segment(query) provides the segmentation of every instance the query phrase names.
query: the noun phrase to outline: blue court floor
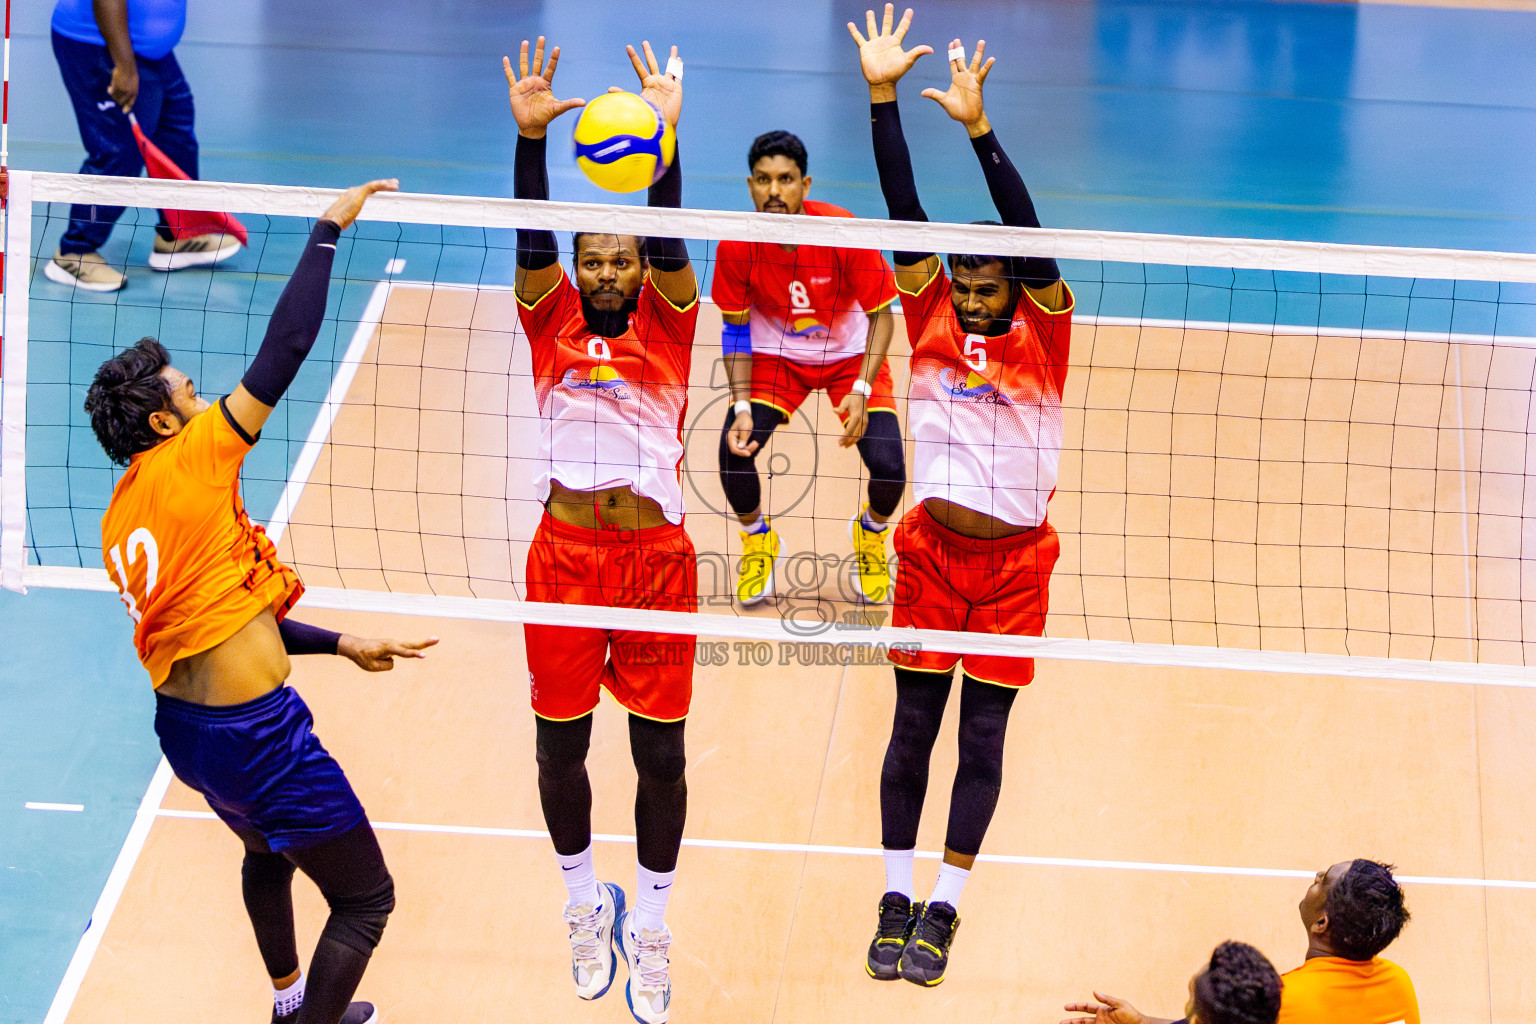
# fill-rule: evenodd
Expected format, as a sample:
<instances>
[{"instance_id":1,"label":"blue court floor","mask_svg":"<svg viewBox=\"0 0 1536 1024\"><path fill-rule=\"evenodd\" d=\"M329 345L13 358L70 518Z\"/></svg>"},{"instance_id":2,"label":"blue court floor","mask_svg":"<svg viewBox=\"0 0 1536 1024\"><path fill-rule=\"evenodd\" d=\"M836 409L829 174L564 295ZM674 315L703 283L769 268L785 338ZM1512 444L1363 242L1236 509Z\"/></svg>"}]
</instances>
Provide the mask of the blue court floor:
<instances>
[{"instance_id":1,"label":"blue court floor","mask_svg":"<svg viewBox=\"0 0 1536 1024\"><path fill-rule=\"evenodd\" d=\"M950 37L985 38L997 65L987 87L989 113L1050 226L1536 252L1536 14L1333 2L950 0L919 5L912 38L941 50ZM688 66L681 140L688 206L744 208L745 148L759 131L786 127L806 139L817 196L867 216L884 216L866 129L867 98L844 22L863 16L861 3L793 0L770 4L364 0L191 0L188 33L176 52L196 93L204 179L335 186L391 175L413 192L510 195L514 133L499 62L523 38L543 34L563 48L557 93L592 97L610 85L632 85L624 43L677 44ZM132 653L128 620L113 595L40 590L0 600L0 1024L34 1024L43 1018L156 764L149 686ZM72 172L84 154L50 48L47 2L18 3L13 22L11 166ZM992 215L984 184L960 130L917 92L944 76L942 59L928 57L903 87L904 118L925 206L933 219L966 221ZM113 330L179 323L173 281L165 294L125 293ZM220 284L253 309L280 285L279 253ZM558 156L549 165L555 199L609 201ZM148 249L148 232L119 229L105 250L110 259ZM63 430L34 437L34 446L78 444ZM42 401L76 407L81 396L65 387ZM240 358L229 352L215 373L236 377ZM26 803L81 805L82 810L33 810ZM560 153L572 120L564 120L550 149Z\"/></svg>"}]
</instances>

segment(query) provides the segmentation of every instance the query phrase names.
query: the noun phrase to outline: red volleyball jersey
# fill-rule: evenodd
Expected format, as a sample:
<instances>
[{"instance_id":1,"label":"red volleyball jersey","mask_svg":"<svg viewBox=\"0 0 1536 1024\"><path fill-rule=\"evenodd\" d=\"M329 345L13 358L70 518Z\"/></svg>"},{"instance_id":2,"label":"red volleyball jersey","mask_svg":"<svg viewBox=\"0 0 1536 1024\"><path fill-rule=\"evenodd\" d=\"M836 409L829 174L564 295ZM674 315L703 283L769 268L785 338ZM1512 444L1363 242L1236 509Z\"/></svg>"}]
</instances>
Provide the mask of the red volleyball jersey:
<instances>
[{"instance_id":1,"label":"red volleyball jersey","mask_svg":"<svg viewBox=\"0 0 1536 1024\"><path fill-rule=\"evenodd\" d=\"M659 503L669 522L680 523L685 513L681 488L682 434L694 332L698 313L697 299L684 308L674 307L646 277L627 330L617 338L604 338L588 328L577 289L563 273L558 283L530 306L519 301L519 317L530 342L536 399L542 421L539 465L533 482L540 502L548 498L552 479L575 491L626 485Z\"/></svg>"},{"instance_id":2,"label":"red volleyball jersey","mask_svg":"<svg viewBox=\"0 0 1536 1024\"><path fill-rule=\"evenodd\" d=\"M996 338L967 333L959 323L950 298L950 278L942 266L916 294L903 294L903 315L912 349L907 419L914 450L911 478L916 499L940 498L1018 526L1033 527L1045 520L1047 500L1055 488L1063 436L1061 397L1068 366L1072 305L1070 290L1067 308L1053 314L1024 292L1020 297L1009 332Z\"/></svg>"},{"instance_id":3,"label":"red volleyball jersey","mask_svg":"<svg viewBox=\"0 0 1536 1024\"><path fill-rule=\"evenodd\" d=\"M772 355L802 364L823 365L864 354L870 313L888 307L896 297L893 272L880 253L871 250L805 245L788 250L775 243L723 241L717 246L711 297L723 313L748 313L753 354ZM849 211L833 205L806 200L802 211L811 216L851 218Z\"/></svg>"}]
</instances>

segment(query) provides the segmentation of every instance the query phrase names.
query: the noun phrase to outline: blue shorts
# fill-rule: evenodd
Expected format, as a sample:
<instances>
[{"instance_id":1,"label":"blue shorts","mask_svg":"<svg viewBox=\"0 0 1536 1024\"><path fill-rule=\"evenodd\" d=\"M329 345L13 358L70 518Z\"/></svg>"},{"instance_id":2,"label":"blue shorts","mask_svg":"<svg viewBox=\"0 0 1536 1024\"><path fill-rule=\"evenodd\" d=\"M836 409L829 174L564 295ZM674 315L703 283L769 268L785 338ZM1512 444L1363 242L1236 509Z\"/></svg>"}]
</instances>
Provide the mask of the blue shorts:
<instances>
[{"instance_id":1,"label":"blue shorts","mask_svg":"<svg viewBox=\"0 0 1536 1024\"><path fill-rule=\"evenodd\" d=\"M219 817L242 837L258 833L272 852L302 849L350 831L366 821L366 814L338 763L327 752L312 731L313 718L306 704L293 688L284 685L248 703L224 707L204 706L157 694L155 728L167 760L179 779L202 794Z\"/></svg>"}]
</instances>

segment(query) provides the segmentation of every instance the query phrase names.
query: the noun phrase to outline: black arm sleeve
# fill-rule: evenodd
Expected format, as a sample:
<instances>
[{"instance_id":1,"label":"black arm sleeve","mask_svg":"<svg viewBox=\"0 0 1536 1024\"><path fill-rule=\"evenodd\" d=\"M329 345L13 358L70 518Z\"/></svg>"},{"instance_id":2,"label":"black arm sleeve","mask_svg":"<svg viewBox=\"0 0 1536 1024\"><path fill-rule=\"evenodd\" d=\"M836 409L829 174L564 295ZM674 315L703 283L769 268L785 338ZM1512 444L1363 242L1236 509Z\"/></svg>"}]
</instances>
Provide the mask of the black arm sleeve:
<instances>
[{"instance_id":1,"label":"black arm sleeve","mask_svg":"<svg viewBox=\"0 0 1536 1024\"><path fill-rule=\"evenodd\" d=\"M928 221L927 216L918 199L909 152L902 129L898 105L895 101L871 103L871 123L876 164L882 190L891 220ZM910 266L924 262L933 252L892 252L897 266Z\"/></svg>"},{"instance_id":2,"label":"black arm sleeve","mask_svg":"<svg viewBox=\"0 0 1536 1024\"><path fill-rule=\"evenodd\" d=\"M546 161L546 138L531 139L518 134L514 162L514 197L521 199L548 200L549 194ZM526 270L539 270L556 263L558 259L558 248L554 234L547 230L518 229L516 233L517 243L517 265Z\"/></svg>"},{"instance_id":3,"label":"black arm sleeve","mask_svg":"<svg viewBox=\"0 0 1536 1024\"><path fill-rule=\"evenodd\" d=\"M1020 175L1000 145L993 131L971 140L988 185L991 196L1003 223L1010 226L1037 228L1041 225L1030 195ZM1028 287L1045 288L1061 278L1060 272L1054 257L1028 257L1017 260L1019 277Z\"/></svg>"},{"instance_id":4,"label":"black arm sleeve","mask_svg":"<svg viewBox=\"0 0 1536 1024\"><path fill-rule=\"evenodd\" d=\"M279 623L279 630L286 652L291 655L324 654L337 655L340 634L293 620L290 616Z\"/></svg>"},{"instance_id":5,"label":"black arm sleeve","mask_svg":"<svg viewBox=\"0 0 1536 1024\"><path fill-rule=\"evenodd\" d=\"M689 258L685 243L681 238L657 237L648 237L646 241L647 260L652 267L663 272L677 272L687 267ZM675 150L670 167L648 190L648 207L680 208L682 204L682 181L680 169L680 151Z\"/></svg>"},{"instance_id":6,"label":"black arm sleeve","mask_svg":"<svg viewBox=\"0 0 1536 1024\"><path fill-rule=\"evenodd\" d=\"M321 219L316 223L297 266L272 312L263 342L242 380L247 391L265 405L275 406L293 380L316 339L324 318L331 270L341 229L332 221Z\"/></svg>"}]
</instances>

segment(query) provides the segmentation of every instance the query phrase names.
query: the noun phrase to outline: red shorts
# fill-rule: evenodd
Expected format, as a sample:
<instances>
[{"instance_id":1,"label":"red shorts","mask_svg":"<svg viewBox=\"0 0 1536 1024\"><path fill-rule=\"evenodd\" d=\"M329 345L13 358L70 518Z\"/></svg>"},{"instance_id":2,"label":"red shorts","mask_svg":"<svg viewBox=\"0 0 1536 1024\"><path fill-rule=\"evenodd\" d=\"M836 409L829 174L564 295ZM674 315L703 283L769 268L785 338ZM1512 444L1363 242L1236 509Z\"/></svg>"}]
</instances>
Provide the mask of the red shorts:
<instances>
[{"instance_id":1,"label":"red shorts","mask_svg":"<svg viewBox=\"0 0 1536 1024\"><path fill-rule=\"evenodd\" d=\"M892 624L901 627L1028 636L1042 636L1048 604L1048 582L1060 551L1056 531L1046 522L1028 532L993 540L967 538L937 523L920 502L905 514L895 531L894 544L899 560ZM959 661L965 674L982 681L1017 688L1028 684L1034 676L1034 659L933 652L913 653L891 649L887 658L896 665L921 671L949 673Z\"/></svg>"},{"instance_id":2,"label":"red shorts","mask_svg":"<svg viewBox=\"0 0 1536 1024\"><path fill-rule=\"evenodd\" d=\"M786 422L813 391L824 388L835 410L849 393L862 368L863 356L859 355L823 365L810 365L788 360L775 356L754 354L752 360L751 400L777 408ZM872 385L872 393L866 404L867 411L896 411L891 373L887 359L882 364Z\"/></svg>"},{"instance_id":3,"label":"red shorts","mask_svg":"<svg viewBox=\"0 0 1536 1024\"><path fill-rule=\"evenodd\" d=\"M524 624L533 711L541 717L564 722L595 710L603 687L628 711L649 719L672 722L686 717L690 705L696 636L641 631ZM632 531L591 530L558 522L545 513L531 544L527 564L527 596L529 601L676 611L697 611L697 571L694 547L680 524Z\"/></svg>"}]
</instances>

